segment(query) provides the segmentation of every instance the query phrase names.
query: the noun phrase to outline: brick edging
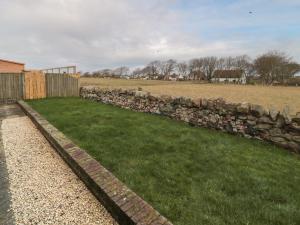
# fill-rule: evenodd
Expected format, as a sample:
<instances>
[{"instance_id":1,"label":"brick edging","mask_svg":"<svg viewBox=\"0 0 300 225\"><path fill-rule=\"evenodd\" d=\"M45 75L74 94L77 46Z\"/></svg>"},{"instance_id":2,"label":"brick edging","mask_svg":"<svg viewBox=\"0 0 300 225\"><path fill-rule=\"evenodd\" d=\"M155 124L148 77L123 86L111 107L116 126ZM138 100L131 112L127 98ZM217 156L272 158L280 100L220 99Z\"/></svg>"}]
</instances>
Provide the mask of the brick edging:
<instances>
[{"instance_id":1,"label":"brick edging","mask_svg":"<svg viewBox=\"0 0 300 225\"><path fill-rule=\"evenodd\" d=\"M97 161L91 157L88 153L77 146L61 132L58 130L39 114L23 101L18 101L19 105L28 117L32 120L35 125L75 173L85 184L95 196L111 214L118 223L122 225L132 224L149 225L171 225L173 224L160 214L150 205L130 189L105 168Z\"/></svg>"}]
</instances>

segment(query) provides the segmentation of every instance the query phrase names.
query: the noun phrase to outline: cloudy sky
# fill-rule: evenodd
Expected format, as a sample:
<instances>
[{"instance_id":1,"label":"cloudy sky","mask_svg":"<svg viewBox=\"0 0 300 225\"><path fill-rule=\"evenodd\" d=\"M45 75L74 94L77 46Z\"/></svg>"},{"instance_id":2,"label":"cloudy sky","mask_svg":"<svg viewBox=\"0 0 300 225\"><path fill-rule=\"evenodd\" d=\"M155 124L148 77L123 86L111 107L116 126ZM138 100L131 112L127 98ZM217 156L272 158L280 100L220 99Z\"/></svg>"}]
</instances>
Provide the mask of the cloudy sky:
<instances>
[{"instance_id":1,"label":"cloudy sky","mask_svg":"<svg viewBox=\"0 0 300 225\"><path fill-rule=\"evenodd\" d=\"M212 55L223 56L241 54L247 54L252 57L269 50L279 50L284 51L300 62L300 0L139 0L0 0L0 58L15 60L25 62L28 68L42 68L76 64L82 72L125 65L132 67L142 65L152 60L174 58L180 60Z\"/></svg>"}]
</instances>

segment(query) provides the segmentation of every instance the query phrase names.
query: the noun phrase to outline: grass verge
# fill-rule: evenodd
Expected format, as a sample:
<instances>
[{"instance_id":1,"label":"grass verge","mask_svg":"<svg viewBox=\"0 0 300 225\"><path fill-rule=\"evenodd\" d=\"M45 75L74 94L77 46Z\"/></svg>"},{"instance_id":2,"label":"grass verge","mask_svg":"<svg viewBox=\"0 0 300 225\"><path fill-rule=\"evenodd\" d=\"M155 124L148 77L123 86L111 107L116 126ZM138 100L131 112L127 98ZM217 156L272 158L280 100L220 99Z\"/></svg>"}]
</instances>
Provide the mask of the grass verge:
<instances>
[{"instance_id":1,"label":"grass verge","mask_svg":"<svg viewBox=\"0 0 300 225\"><path fill-rule=\"evenodd\" d=\"M284 150L268 144L202 128L191 127L186 124L163 117L130 111L112 106L91 102L77 98L55 98L27 102L50 122L96 159L133 190L141 196L175 224L181 225L216 224L220 225L230 224L293 225L300 224L299 208L300 204L300 165L299 156L293 155Z\"/></svg>"}]
</instances>

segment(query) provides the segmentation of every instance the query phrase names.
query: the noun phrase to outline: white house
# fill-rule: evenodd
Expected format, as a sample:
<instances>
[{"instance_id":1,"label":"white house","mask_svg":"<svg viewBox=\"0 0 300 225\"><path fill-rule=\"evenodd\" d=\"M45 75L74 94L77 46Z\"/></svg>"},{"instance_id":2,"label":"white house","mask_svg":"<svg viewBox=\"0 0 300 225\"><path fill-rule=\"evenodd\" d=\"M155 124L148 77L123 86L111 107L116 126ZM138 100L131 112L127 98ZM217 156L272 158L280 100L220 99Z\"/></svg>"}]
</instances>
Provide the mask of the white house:
<instances>
[{"instance_id":1,"label":"white house","mask_svg":"<svg viewBox=\"0 0 300 225\"><path fill-rule=\"evenodd\" d=\"M244 72L242 71L244 70L235 69L233 70L215 70L213 76L212 81L214 82L231 83L246 84L246 77Z\"/></svg>"}]
</instances>

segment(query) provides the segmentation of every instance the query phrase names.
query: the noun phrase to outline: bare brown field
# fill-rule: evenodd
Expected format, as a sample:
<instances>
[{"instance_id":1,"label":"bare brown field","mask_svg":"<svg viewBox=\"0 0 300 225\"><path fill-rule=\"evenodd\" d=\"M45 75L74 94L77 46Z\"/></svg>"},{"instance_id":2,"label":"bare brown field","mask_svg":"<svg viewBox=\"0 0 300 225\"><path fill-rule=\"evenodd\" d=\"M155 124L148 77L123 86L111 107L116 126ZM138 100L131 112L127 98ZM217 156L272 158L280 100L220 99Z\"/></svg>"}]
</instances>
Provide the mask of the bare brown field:
<instances>
[{"instance_id":1,"label":"bare brown field","mask_svg":"<svg viewBox=\"0 0 300 225\"><path fill-rule=\"evenodd\" d=\"M262 105L268 109L273 108L277 110L282 111L284 107L289 107L290 114L295 114L296 112L300 112L300 87L266 86L239 85L217 84L204 84L187 81L189 82L158 81L136 80L108 79L94 78L81 78L80 82L82 87L83 86L91 85L109 88L118 88L135 89L139 87L154 94L177 96L184 96L192 98L224 98L226 101L238 103L245 102Z\"/></svg>"}]
</instances>

